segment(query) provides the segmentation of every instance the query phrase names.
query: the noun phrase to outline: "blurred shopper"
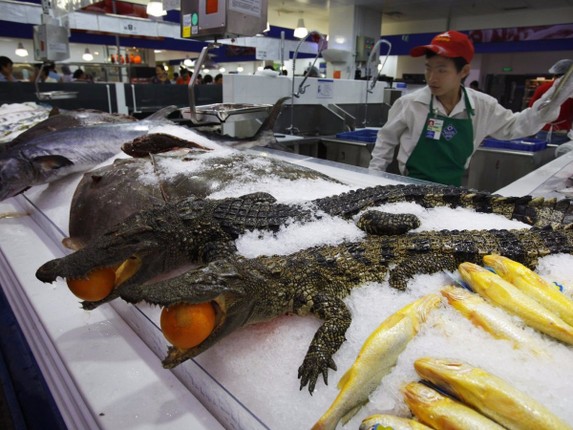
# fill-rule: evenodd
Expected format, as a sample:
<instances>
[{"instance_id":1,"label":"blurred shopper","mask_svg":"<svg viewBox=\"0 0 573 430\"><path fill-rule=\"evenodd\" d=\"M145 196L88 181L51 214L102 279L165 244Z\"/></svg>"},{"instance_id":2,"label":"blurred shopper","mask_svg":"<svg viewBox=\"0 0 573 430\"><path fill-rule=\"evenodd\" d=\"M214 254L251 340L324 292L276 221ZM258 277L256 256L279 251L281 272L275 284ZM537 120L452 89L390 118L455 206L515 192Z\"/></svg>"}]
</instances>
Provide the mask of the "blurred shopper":
<instances>
[{"instance_id":1,"label":"blurred shopper","mask_svg":"<svg viewBox=\"0 0 573 430\"><path fill-rule=\"evenodd\" d=\"M180 70L180 75L176 81L176 84L183 85L189 85L189 84L192 74L189 70L182 68Z\"/></svg>"},{"instance_id":2,"label":"blurred shopper","mask_svg":"<svg viewBox=\"0 0 573 430\"><path fill-rule=\"evenodd\" d=\"M17 82L13 75L13 63L11 59L5 56L0 56L0 82Z\"/></svg>"},{"instance_id":3,"label":"blurred shopper","mask_svg":"<svg viewBox=\"0 0 573 430\"><path fill-rule=\"evenodd\" d=\"M216 75L214 79L214 84L217 85L222 85L223 83L223 75L220 73Z\"/></svg>"},{"instance_id":4,"label":"blurred shopper","mask_svg":"<svg viewBox=\"0 0 573 430\"><path fill-rule=\"evenodd\" d=\"M171 82L164 67L161 65L156 65L155 70L155 76L152 77L151 82L151 83L158 84L171 84Z\"/></svg>"},{"instance_id":5,"label":"blurred shopper","mask_svg":"<svg viewBox=\"0 0 573 430\"><path fill-rule=\"evenodd\" d=\"M572 128L573 116L573 98L569 98L562 104L558 117L553 121L545 125L541 131L536 134L536 138L540 139L549 143L555 144L559 144L567 142L571 140L567 135ZM556 79L564 75L573 65L573 60L569 59L562 59L557 62L549 69L549 73L553 74L553 79L538 86L535 91L529 102L530 107L550 89L554 84Z\"/></svg>"},{"instance_id":6,"label":"blurred shopper","mask_svg":"<svg viewBox=\"0 0 573 430\"><path fill-rule=\"evenodd\" d=\"M399 145L397 157L400 172L408 176L439 183L459 186L472 155L487 135L504 140L529 136L540 130L545 123L553 121L559 115L559 105L571 95L562 93L556 96L551 104L543 109L538 108L554 91L550 90L529 109L516 113L501 106L496 99L484 93L463 87L463 82L470 72L474 51L473 44L465 34L450 30L434 37L429 45L414 47L409 54L415 57L425 56L425 73L427 86L398 98L389 111L388 120L378 133L369 168L376 170L385 170L393 159L395 149Z\"/></svg>"},{"instance_id":7,"label":"blurred shopper","mask_svg":"<svg viewBox=\"0 0 573 430\"><path fill-rule=\"evenodd\" d=\"M477 80L473 80L475 81L470 82L469 87L474 90L477 91L482 91L479 87L479 82Z\"/></svg>"},{"instance_id":8,"label":"blurred shopper","mask_svg":"<svg viewBox=\"0 0 573 430\"><path fill-rule=\"evenodd\" d=\"M73 76L70 67L67 65L62 65L61 69L62 71L61 83L62 82L72 82L73 80Z\"/></svg>"},{"instance_id":9,"label":"blurred shopper","mask_svg":"<svg viewBox=\"0 0 573 430\"><path fill-rule=\"evenodd\" d=\"M202 80L202 83L205 84L211 84L213 83L213 79L212 75L206 73Z\"/></svg>"}]
</instances>

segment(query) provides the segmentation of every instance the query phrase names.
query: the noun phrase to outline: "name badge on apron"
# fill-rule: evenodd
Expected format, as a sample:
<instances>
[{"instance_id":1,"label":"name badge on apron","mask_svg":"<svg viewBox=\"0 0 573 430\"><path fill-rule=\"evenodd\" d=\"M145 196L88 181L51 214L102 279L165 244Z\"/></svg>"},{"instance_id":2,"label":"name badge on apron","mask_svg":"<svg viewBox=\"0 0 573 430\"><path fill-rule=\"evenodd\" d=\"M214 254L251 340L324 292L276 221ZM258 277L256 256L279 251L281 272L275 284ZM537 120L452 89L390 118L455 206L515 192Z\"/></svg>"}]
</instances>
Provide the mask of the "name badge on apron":
<instances>
[{"instance_id":1,"label":"name badge on apron","mask_svg":"<svg viewBox=\"0 0 573 430\"><path fill-rule=\"evenodd\" d=\"M431 139L436 140L440 140L440 138L444 122L445 121L440 119L434 118L429 118L427 123L425 137Z\"/></svg>"}]
</instances>

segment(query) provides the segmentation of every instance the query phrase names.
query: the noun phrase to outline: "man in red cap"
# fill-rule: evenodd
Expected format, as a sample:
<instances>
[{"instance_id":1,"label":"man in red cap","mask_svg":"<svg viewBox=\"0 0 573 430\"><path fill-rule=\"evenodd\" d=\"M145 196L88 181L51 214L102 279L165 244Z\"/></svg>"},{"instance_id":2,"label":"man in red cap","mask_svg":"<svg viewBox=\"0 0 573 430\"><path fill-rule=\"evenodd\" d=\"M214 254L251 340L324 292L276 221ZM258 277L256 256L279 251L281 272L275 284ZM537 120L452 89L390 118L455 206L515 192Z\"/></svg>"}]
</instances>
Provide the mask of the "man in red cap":
<instances>
[{"instance_id":1,"label":"man in red cap","mask_svg":"<svg viewBox=\"0 0 573 430\"><path fill-rule=\"evenodd\" d=\"M533 135L547 123L552 121L559 115L559 106L569 95L560 94L552 97L553 91L547 93L530 108L518 113L514 113L500 105L495 98L481 92L464 88L463 82L470 72L470 64L474 54L473 44L465 34L451 30L434 37L430 44L413 48L409 54L415 57L425 56L425 74L427 86L397 99L389 112L388 120L378 134L370 165L370 169L385 170L392 160L396 146L400 145L397 157L400 172L405 175L434 182L459 186L472 154L486 136L506 140ZM542 103L550 98L552 102L540 109Z\"/></svg>"}]
</instances>

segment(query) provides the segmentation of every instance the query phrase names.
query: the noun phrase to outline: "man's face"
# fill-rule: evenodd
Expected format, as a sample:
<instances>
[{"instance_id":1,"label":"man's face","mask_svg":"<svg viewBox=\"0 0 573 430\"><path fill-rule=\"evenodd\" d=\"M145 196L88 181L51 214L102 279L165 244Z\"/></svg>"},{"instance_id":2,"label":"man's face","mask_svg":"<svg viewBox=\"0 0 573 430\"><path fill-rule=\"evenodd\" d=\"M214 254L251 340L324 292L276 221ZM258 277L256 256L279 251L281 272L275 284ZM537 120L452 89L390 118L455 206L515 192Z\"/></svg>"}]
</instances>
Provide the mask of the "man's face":
<instances>
[{"instance_id":1,"label":"man's face","mask_svg":"<svg viewBox=\"0 0 573 430\"><path fill-rule=\"evenodd\" d=\"M425 73L426 81L433 95L438 96L442 96L454 91L458 91L463 78L469 73L469 65L466 65L459 73L457 70L454 62L452 59L436 55L426 60L425 69Z\"/></svg>"}]
</instances>

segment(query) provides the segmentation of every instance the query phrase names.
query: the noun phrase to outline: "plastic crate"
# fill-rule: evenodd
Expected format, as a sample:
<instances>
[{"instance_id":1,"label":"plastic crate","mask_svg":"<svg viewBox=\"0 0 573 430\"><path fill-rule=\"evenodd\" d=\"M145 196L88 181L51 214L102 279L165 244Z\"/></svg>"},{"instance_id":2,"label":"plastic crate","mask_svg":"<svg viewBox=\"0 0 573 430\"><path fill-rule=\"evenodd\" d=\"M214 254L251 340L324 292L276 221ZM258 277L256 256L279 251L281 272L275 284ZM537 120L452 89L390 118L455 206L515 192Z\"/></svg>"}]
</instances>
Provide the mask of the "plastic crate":
<instances>
[{"instance_id":1,"label":"plastic crate","mask_svg":"<svg viewBox=\"0 0 573 430\"><path fill-rule=\"evenodd\" d=\"M530 152L535 152L543 150L547 148L547 142L542 140L533 138L519 139L509 140L507 141L503 140L499 140L491 138L485 138L482 143L482 147L496 148L516 150L520 150Z\"/></svg>"},{"instance_id":2,"label":"plastic crate","mask_svg":"<svg viewBox=\"0 0 573 430\"><path fill-rule=\"evenodd\" d=\"M375 143L378 131L379 130L373 129L364 129L360 130L356 130L354 131L337 133L335 137L342 139L359 141L371 143Z\"/></svg>"}]
</instances>

